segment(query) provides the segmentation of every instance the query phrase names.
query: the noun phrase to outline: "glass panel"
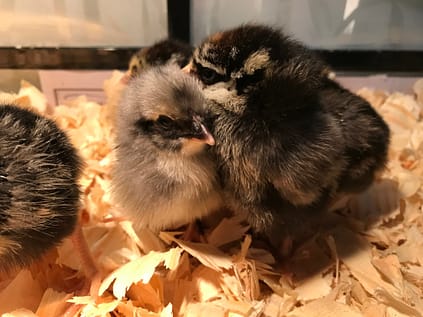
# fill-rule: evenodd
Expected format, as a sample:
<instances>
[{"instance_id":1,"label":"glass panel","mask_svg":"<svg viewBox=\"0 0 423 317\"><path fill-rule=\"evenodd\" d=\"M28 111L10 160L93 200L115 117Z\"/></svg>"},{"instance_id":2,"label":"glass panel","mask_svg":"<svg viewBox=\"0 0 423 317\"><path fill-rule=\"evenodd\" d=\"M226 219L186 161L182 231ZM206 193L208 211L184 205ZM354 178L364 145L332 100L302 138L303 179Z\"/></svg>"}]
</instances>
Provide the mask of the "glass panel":
<instances>
[{"instance_id":1,"label":"glass panel","mask_svg":"<svg viewBox=\"0 0 423 317\"><path fill-rule=\"evenodd\" d=\"M246 22L255 21L281 26L289 33L314 48L321 49L370 49L423 50L423 0L417 0L229 0L191 0L191 39L194 44L198 44L207 34Z\"/></svg>"},{"instance_id":2,"label":"glass panel","mask_svg":"<svg viewBox=\"0 0 423 317\"><path fill-rule=\"evenodd\" d=\"M0 0L0 46L61 47L124 47L150 45L155 41L167 35L167 9L166 0L69 0Z\"/></svg>"}]
</instances>

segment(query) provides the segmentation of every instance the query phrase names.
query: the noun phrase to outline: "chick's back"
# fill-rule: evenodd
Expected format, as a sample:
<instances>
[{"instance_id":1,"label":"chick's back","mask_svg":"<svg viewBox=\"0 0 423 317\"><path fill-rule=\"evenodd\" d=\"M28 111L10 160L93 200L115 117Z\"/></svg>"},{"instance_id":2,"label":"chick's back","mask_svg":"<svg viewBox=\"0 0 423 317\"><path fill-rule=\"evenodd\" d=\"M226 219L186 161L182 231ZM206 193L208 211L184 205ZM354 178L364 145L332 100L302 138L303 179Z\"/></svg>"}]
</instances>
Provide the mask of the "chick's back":
<instances>
[{"instance_id":1,"label":"chick's back","mask_svg":"<svg viewBox=\"0 0 423 317\"><path fill-rule=\"evenodd\" d=\"M77 183L82 164L80 159L65 133L59 129L53 121L27 110L22 109L12 105L0 105L0 270L7 270L17 266L25 266L72 233L76 224L80 201L80 191Z\"/></svg>"},{"instance_id":2,"label":"chick's back","mask_svg":"<svg viewBox=\"0 0 423 317\"><path fill-rule=\"evenodd\" d=\"M385 167L388 157L388 151L390 140L390 131L388 126L384 120L370 104L362 98L342 87L336 82L329 80L327 85L319 91L319 100L325 110L333 116L341 128L345 146L343 154L347 163L344 170L339 177L339 186L338 191L348 193L360 192L366 189L373 181L377 173L381 172Z\"/></svg>"}]
</instances>

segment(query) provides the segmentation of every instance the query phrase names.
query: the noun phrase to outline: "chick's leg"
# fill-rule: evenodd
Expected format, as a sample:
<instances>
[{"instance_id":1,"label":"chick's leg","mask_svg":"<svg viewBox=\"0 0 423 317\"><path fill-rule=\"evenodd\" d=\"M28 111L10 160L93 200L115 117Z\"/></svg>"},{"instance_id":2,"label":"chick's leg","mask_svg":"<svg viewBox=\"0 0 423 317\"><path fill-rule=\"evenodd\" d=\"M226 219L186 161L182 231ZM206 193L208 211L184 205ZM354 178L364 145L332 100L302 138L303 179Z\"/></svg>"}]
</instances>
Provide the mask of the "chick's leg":
<instances>
[{"instance_id":1,"label":"chick's leg","mask_svg":"<svg viewBox=\"0 0 423 317\"><path fill-rule=\"evenodd\" d=\"M87 292L89 291L90 295L95 298L98 296L98 292L101 282L101 278L98 270L94 260L93 259L85 238L83 234L82 228L79 222L76 227L74 232L71 237L72 242L77 253L78 253L81 260L81 265L87 279L86 285L84 287L82 291Z\"/></svg>"},{"instance_id":2,"label":"chick's leg","mask_svg":"<svg viewBox=\"0 0 423 317\"><path fill-rule=\"evenodd\" d=\"M75 250L79 256L81 260L81 265L84 272L86 278L84 283L81 289L77 293L77 295L81 295L83 296L88 294L95 299L97 299L100 286L101 282L101 277L94 260L89 249L87 242L83 233L81 224L79 220L73 233L70 237ZM76 316L82 307L82 305L73 304L64 312L64 317Z\"/></svg>"},{"instance_id":3,"label":"chick's leg","mask_svg":"<svg viewBox=\"0 0 423 317\"><path fill-rule=\"evenodd\" d=\"M189 223L182 237L183 240L187 241L206 242L206 240L204 236L201 221L197 219Z\"/></svg>"},{"instance_id":4,"label":"chick's leg","mask_svg":"<svg viewBox=\"0 0 423 317\"><path fill-rule=\"evenodd\" d=\"M250 201L242 200L237 200L235 207L239 211L246 213L248 221L257 237L265 242L272 248L275 256L282 259L291 254L295 248L313 236L319 230L319 226L322 216L317 207L310 206L304 207L297 207L288 202L283 200L278 195L271 192L266 195Z\"/></svg>"}]
</instances>

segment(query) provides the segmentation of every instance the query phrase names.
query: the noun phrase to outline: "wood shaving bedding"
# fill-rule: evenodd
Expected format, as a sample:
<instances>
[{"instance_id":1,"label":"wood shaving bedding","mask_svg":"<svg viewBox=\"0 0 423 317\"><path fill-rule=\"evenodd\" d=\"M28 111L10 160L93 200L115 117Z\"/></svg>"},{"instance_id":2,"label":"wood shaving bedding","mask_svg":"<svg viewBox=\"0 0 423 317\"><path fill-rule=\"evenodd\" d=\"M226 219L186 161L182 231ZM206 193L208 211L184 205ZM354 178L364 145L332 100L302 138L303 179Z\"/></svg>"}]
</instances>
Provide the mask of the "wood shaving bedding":
<instances>
[{"instance_id":1,"label":"wood shaving bedding","mask_svg":"<svg viewBox=\"0 0 423 317\"><path fill-rule=\"evenodd\" d=\"M5 316L61 316L69 303L81 304L79 314L83 316L287 316L291 317L344 316L350 317L423 316L423 217L422 213L423 191L422 185L423 165L423 78L414 84L414 95L391 93L364 88L356 92L370 102L389 124L392 132L392 138L387 169L367 191L346 201L347 207L331 216L331 226L319 232L298 248L292 256L279 264L265 245L255 245L242 218L235 216L220 218L204 233L209 244L180 240L181 232L166 232L156 235L146 230L135 233L130 222L121 218L110 197L110 167L113 162L113 117L120 94L125 86L123 73L116 71L104 86L108 100L105 105L99 105L82 97L54 108L48 105L43 94L30 84L24 81L18 95L1 94L0 98L14 100L23 107L32 107L35 111L55 119L61 127L67 131L86 163L81 181L84 209L82 216L85 236L102 275L102 282L97 299L86 296L74 296L75 285L83 282L84 276L68 240L28 268L0 277L0 315Z\"/></svg>"}]
</instances>

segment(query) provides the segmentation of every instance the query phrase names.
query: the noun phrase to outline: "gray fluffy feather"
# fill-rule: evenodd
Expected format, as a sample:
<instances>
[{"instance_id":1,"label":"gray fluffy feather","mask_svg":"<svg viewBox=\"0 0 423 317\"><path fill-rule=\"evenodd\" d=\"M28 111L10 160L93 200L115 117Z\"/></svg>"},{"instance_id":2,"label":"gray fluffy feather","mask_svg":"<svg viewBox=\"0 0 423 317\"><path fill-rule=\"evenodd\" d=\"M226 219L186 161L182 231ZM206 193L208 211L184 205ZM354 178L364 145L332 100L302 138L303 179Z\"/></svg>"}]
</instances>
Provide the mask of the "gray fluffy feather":
<instances>
[{"instance_id":1,"label":"gray fluffy feather","mask_svg":"<svg viewBox=\"0 0 423 317\"><path fill-rule=\"evenodd\" d=\"M136 227L145 227L155 230L179 226L201 217L217 209L221 203L216 173L215 163L206 150L204 145L197 147L182 138L164 139L159 135L144 133L138 126L139 119L155 121L159 115L165 115L176 119L187 118L190 112L202 117L206 114L204 100L198 82L189 76L182 73L178 67L173 65L149 69L130 81L118 110L116 146L116 161L112 175L112 189L115 200L122 208L122 212L132 220Z\"/></svg>"}]
</instances>

